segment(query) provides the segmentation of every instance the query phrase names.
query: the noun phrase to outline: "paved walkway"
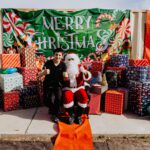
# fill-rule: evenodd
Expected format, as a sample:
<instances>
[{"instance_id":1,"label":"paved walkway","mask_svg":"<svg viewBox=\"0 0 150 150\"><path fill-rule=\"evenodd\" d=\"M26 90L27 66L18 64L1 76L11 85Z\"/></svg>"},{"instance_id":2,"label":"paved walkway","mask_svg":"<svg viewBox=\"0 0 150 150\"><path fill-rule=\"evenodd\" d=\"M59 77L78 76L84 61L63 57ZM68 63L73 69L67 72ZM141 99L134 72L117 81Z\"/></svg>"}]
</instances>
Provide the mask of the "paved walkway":
<instances>
[{"instance_id":1,"label":"paved walkway","mask_svg":"<svg viewBox=\"0 0 150 150\"><path fill-rule=\"evenodd\" d=\"M53 135L57 134L57 128L56 124L55 124L50 121L49 116L47 113L48 112L46 107L39 107L41 108L24 109L6 112L1 111L0 109L0 135L3 134L46 134ZM150 116L144 117L140 117L136 115L132 114L117 115L105 113L100 114L102 115L90 115L90 118L89 118L91 126L93 136L102 135L113 135L117 134L124 135L141 135L150 134Z\"/></svg>"},{"instance_id":2,"label":"paved walkway","mask_svg":"<svg viewBox=\"0 0 150 150\"><path fill-rule=\"evenodd\" d=\"M57 134L57 125L51 122L49 118L48 111L46 107L39 107L41 108L24 109L13 111L8 112L4 112L0 109L0 150L17 150L15 149L21 150L38 149L53 150L52 138ZM131 114L117 115L110 114L106 113L102 113L101 115L90 115L90 122L93 136L94 150L150 150L150 116L144 117L139 117L136 115Z\"/></svg>"}]
</instances>

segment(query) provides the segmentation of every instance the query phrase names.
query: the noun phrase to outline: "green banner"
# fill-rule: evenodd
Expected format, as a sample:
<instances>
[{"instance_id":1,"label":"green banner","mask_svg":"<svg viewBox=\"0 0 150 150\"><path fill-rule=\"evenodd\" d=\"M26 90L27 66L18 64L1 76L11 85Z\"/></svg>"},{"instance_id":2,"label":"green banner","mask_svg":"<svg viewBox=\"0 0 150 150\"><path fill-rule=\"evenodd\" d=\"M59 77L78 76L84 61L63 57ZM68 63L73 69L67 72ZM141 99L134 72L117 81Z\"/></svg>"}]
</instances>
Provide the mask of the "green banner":
<instances>
[{"instance_id":1,"label":"green banner","mask_svg":"<svg viewBox=\"0 0 150 150\"><path fill-rule=\"evenodd\" d=\"M114 53L123 53L130 54L131 33L130 28L130 10L96 9L89 9L81 10L73 12L66 12L54 10L46 9L35 11L25 12L19 11L15 9L3 9L2 12L3 21L2 19L3 27L3 44L4 48L13 47L17 48L25 46L32 46L37 48L37 55L41 54L47 57L51 56L54 49L58 48L62 48L65 52L72 51L78 53L81 59L84 59L88 54L92 52L96 53L99 58L100 55L103 59L107 59L108 56Z\"/></svg>"}]
</instances>

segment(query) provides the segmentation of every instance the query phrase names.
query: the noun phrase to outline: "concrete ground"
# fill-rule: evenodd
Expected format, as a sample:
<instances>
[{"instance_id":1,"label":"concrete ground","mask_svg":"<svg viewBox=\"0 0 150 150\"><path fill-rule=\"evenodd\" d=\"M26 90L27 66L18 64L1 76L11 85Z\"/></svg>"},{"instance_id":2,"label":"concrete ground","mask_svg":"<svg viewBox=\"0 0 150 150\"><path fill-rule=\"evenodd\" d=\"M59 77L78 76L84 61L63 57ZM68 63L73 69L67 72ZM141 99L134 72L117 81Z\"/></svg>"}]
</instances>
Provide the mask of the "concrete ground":
<instances>
[{"instance_id":1,"label":"concrete ground","mask_svg":"<svg viewBox=\"0 0 150 150\"><path fill-rule=\"evenodd\" d=\"M6 112L1 111L0 109L0 144L5 145L4 150L8 146L10 141L11 141L15 142L19 140L19 142L25 142L28 138L28 141L38 141L42 142L41 141L45 142L50 141L51 137L52 137L57 134L57 125L51 122L50 120L50 116L48 115L48 111L46 107L38 107L40 108L24 109ZM132 114L117 115L105 113L101 113L100 115L90 115L89 118L93 136L94 148L98 147L99 145L102 149L103 145L106 148L111 149L107 147L114 144L114 138L118 137L118 143L120 138L123 140L119 142L121 143L130 143L132 144L131 148L133 146L132 140L135 140L135 138L139 137L138 141L140 141L139 139L145 140L145 145L144 149L150 149L150 116L144 117L140 117L136 115ZM131 140L128 141L129 137ZM0 149L3 149L2 148L0 145ZM136 146L137 146L137 144L133 144ZM139 148L134 148L137 149Z\"/></svg>"},{"instance_id":2,"label":"concrete ground","mask_svg":"<svg viewBox=\"0 0 150 150\"><path fill-rule=\"evenodd\" d=\"M50 121L50 116L48 115L48 111L46 107L38 107L40 108L24 109L6 112L0 111L0 134L48 134L53 135L57 134L57 130L56 125ZM144 117L140 117L136 115L132 114L116 115L114 114L102 113L99 115L90 115L89 118L90 123L93 135L104 135L109 134L107 135L118 134L150 134L150 116Z\"/></svg>"}]
</instances>

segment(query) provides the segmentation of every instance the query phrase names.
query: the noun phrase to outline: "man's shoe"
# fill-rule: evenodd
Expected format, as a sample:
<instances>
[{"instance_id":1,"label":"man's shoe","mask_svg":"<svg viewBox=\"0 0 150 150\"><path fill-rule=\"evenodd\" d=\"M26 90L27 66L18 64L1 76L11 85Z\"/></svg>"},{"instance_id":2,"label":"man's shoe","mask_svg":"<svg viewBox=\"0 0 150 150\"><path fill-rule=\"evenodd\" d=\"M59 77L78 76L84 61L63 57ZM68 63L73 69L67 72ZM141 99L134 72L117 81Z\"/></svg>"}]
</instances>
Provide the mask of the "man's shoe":
<instances>
[{"instance_id":1,"label":"man's shoe","mask_svg":"<svg viewBox=\"0 0 150 150\"><path fill-rule=\"evenodd\" d=\"M68 124L73 124L74 122L74 116L69 116L68 120Z\"/></svg>"},{"instance_id":2,"label":"man's shoe","mask_svg":"<svg viewBox=\"0 0 150 150\"><path fill-rule=\"evenodd\" d=\"M83 122L82 123L82 118L83 117L79 116L75 118L75 122L76 124L80 124L80 126Z\"/></svg>"},{"instance_id":3,"label":"man's shoe","mask_svg":"<svg viewBox=\"0 0 150 150\"><path fill-rule=\"evenodd\" d=\"M59 122L59 118L55 115L53 115L52 114L51 119L54 123L58 123Z\"/></svg>"}]
</instances>

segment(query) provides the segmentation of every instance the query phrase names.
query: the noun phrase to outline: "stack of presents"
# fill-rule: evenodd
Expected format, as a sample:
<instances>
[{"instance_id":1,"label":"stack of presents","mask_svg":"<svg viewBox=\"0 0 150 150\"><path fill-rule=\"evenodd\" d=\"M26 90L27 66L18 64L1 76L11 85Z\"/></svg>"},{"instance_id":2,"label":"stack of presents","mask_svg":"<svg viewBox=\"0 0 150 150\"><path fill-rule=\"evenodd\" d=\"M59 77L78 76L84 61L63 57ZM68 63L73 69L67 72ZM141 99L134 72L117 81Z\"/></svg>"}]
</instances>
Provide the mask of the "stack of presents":
<instances>
[{"instance_id":1,"label":"stack of presents","mask_svg":"<svg viewBox=\"0 0 150 150\"><path fill-rule=\"evenodd\" d=\"M90 109L90 114L96 114L100 113L100 109L107 113L117 114L120 115L127 111L130 111L141 116L149 115L148 107L150 107L150 65L149 65L147 60L143 59L140 60L138 59L133 60L128 58L128 55L122 54L115 54L110 56L110 59L107 65L104 66L103 62L99 60L93 61L91 66L89 68L92 74L91 86L90 101L89 105ZM106 77L105 86L109 87L105 90L103 94L102 89L104 86L104 77Z\"/></svg>"},{"instance_id":2,"label":"stack of presents","mask_svg":"<svg viewBox=\"0 0 150 150\"><path fill-rule=\"evenodd\" d=\"M16 72L1 73L0 76L0 105L4 110L5 111L15 110L21 108L19 107L28 108L40 106L41 102L39 98L40 89L37 78L37 69L35 59L35 50L32 48L20 48L19 53L15 52L11 52L11 53L8 51L0 55L1 69L2 70L6 70L12 68L17 68Z\"/></svg>"},{"instance_id":3,"label":"stack of presents","mask_svg":"<svg viewBox=\"0 0 150 150\"><path fill-rule=\"evenodd\" d=\"M106 67L105 63L99 59L97 59L94 53L90 53L88 57L94 58L92 63L88 63L84 64L89 70L92 74L92 78L89 83L90 85L90 90L89 95L90 99L88 104L90 108L89 114L100 114L101 110L107 113L117 114L120 115L127 111L130 111L139 115L142 116L148 115L148 107L150 107L150 67L146 59L138 60L129 60L128 55L122 54L115 54L110 56L110 60ZM7 70L9 68L17 68L17 72L11 73L0 73L0 106L6 111L15 110L20 108L27 108L36 107L42 105L42 81L37 80L37 70L35 58L35 49L27 47L23 47L18 52L9 53L8 51L0 55L0 59L1 69ZM103 93L103 87L108 87Z\"/></svg>"},{"instance_id":4,"label":"stack of presents","mask_svg":"<svg viewBox=\"0 0 150 150\"><path fill-rule=\"evenodd\" d=\"M150 67L147 60L145 59L140 60L138 59L132 60L134 59L128 59L128 55L115 54L117 55L111 55L109 65L106 69L105 71L109 89L106 91L105 98L105 112L116 114L121 114L127 110L142 116L148 115L148 108L150 105Z\"/></svg>"}]
</instances>

